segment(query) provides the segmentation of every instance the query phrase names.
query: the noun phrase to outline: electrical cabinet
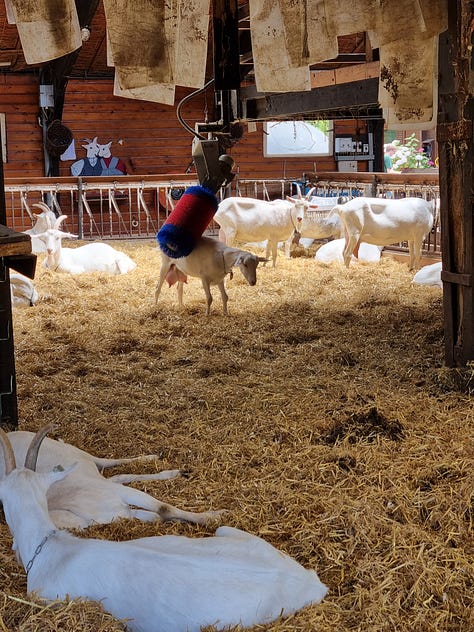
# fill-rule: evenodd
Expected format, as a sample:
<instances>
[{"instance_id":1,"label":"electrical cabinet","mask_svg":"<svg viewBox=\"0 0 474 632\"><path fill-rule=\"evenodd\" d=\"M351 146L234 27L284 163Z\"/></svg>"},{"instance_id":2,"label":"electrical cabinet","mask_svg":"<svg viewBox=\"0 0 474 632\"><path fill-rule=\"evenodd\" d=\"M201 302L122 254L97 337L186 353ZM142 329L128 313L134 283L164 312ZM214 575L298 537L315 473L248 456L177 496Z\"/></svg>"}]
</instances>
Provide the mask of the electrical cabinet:
<instances>
[{"instance_id":1,"label":"electrical cabinet","mask_svg":"<svg viewBox=\"0 0 474 632\"><path fill-rule=\"evenodd\" d=\"M341 136L335 137L334 158L335 156L336 161L355 161L359 160L370 161L374 161L373 140L373 136L372 132L367 134L363 134L356 137L350 136Z\"/></svg>"}]
</instances>

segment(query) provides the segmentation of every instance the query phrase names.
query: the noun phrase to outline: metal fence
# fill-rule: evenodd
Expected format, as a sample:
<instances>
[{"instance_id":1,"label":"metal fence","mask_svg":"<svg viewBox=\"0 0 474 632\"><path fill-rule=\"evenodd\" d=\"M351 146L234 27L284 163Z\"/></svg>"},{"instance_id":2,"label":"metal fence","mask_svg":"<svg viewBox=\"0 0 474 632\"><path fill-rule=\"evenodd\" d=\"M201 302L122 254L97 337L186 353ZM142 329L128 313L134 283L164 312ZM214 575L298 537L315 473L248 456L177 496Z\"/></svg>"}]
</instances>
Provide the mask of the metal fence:
<instances>
[{"instance_id":1,"label":"metal fence","mask_svg":"<svg viewBox=\"0 0 474 632\"><path fill-rule=\"evenodd\" d=\"M198 182L194 179L183 177L183 179L152 178L142 179L125 177L119 181L104 178L96 179L78 179L62 178L55 180L44 178L32 180L5 180L5 195L7 222L10 227L18 231L22 231L32 227L35 220L34 214L41 211L33 206L38 202L46 202L57 216L64 215L68 216L63 225L69 230L78 234L80 239L102 239L147 238L154 237L186 187Z\"/></svg>"},{"instance_id":2,"label":"metal fence","mask_svg":"<svg viewBox=\"0 0 474 632\"><path fill-rule=\"evenodd\" d=\"M441 232L439 200L439 181L438 174L426 169L419 172L398 174L372 173L338 173L304 174L301 179L257 180L238 179L231 184L232 189L230 194L267 199L283 198L287 195L294 195L297 191L296 184L304 194L313 189L313 196L331 198L346 197L350 198L362 196L371 197L388 197L393 198L420 197L429 201L434 200L434 221L432 230L426 237L423 244L423 254L428 255L441 256ZM393 244L392 249L401 253L408 252L408 243ZM328 205L324 210L307 211L321 216L329 213L332 207Z\"/></svg>"},{"instance_id":3,"label":"metal fence","mask_svg":"<svg viewBox=\"0 0 474 632\"><path fill-rule=\"evenodd\" d=\"M193 174L173 176L124 176L119 179L105 178L65 178L5 179L5 197L8 225L18 231L26 230L34 224L35 202L45 201L58 215L66 215L65 228L78 234L80 239L108 239L153 238L187 187L198 183ZM218 194L220 198L231 195L270 200L296 194L298 185L303 192L314 187L314 195L328 197L348 196L391 197L395 198L415 196L430 200L439 200L438 174L416 174L326 173L298 179L243 179L236 176L229 187ZM424 242L424 252L440 254L441 228L439 218L439 204L436 204L434 227ZM212 221L207 232L217 234L218 226ZM406 249L406 244L401 244L400 249Z\"/></svg>"}]
</instances>

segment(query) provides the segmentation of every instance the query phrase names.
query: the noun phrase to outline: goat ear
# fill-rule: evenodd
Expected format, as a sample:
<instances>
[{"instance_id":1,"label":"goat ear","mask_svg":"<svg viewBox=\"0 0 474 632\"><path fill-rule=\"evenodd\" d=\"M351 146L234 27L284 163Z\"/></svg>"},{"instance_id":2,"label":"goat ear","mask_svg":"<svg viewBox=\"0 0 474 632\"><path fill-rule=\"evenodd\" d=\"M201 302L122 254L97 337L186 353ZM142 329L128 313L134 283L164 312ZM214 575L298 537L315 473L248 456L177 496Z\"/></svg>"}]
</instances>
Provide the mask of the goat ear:
<instances>
[{"instance_id":1,"label":"goat ear","mask_svg":"<svg viewBox=\"0 0 474 632\"><path fill-rule=\"evenodd\" d=\"M225 269L228 271L240 262L241 255L231 250L223 250L223 256L225 265Z\"/></svg>"},{"instance_id":2,"label":"goat ear","mask_svg":"<svg viewBox=\"0 0 474 632\"><path fill-rule=\"evenodd\" d=\"M270 259L264 257L260 257L259 255L258 260L258 262L265 262L265 263L270 261Z\"/></svg>"},{"instance_id":3,"label":"goat ear","mask_svg":"<svg viewBox=\"0 0 474 632\"><path fill-rule=\"evenodd\" d=\"M55 466L50 472L44 473L48 482L48 486L60 481L67 477L73 470L75 470L78 465L78 462L75 462L69 466L64 468L63 466L59 465Z\"/></svg>"}]
</instances>

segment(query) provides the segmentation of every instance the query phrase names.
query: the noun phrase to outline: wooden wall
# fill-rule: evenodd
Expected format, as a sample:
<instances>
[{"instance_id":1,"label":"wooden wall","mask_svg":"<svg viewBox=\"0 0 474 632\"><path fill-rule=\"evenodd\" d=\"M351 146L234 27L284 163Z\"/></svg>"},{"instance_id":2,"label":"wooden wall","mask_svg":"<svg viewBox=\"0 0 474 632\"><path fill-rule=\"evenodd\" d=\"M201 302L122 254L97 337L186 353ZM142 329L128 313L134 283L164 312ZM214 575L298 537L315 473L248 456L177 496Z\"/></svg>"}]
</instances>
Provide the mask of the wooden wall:
<instances>
[{"instance_id":1,"label":"wooden wall","mask_svg":"<svg viewBox=\"0 0 474 632\"><path fill-rule=\"evenodd\" d=\"M129 173L142 175L184 173L191 166L192 148L192 135L180 123L176 115L176 107L113 96L113 80L70 80L67 89L62 122L73 131L77 159L85 158L84 139L97 136L100 143L112 142L111 153L125 161ZM38 123L39 100L38 95L38 77L34 74L17 75L7 73L0 75L0 111L6 114L8 162L5 166L5 177L45 176L42 145L42 131ZM256 131L250 133L244 124L244 136L229 152L236 160L236 168L241 179L287 178L296 179L309 172L338 170L334 157L310 158L263 158L263 124L258 123ZM191 126L212 117L213 101L212 90L186 102L182 109L182 117ZM341 121L335 123L335 134L355 134L357 121ZM60 163L60 175L69 176L72 160ZM176 104L191 91L178 88ZM360 171L368 169L365 162L358 165Z\"/></svg>"},{"instance_id":2,"label":"wooden wall","mask_svg":"<svg viewBox=\"0 0 474 632\"><path fill-rule=\"evenodd\" d=\"M83 139L98 136L98 141L103 144L113 140L111 150L113 155L123 159L129 172L135 174L145 174L184 173L191 162L191 151L192 135L182 127L177 118L174 107L144 101L115 97L113 93L113 82L109 80L75 80L68 83L62 122L72 130L76 143L76 153L78 159L86 157L85 151L82 147ZM202 98L191 101L183 107L183 114L187 123L193 127L195 121L202 121L204 116L204 102ZM189 90L177 89L177 103L190 92ZM62 165L63 175L69 175L70 161Z\"/></svg>"},{"instance_id":3,"label":"wooden wall","mask_svg":"<svg viewBox=\"0 0 474 632\"><path fill-rule=\"evenodd\" d=\"M42 130L38 123L39 100L38 95L38 79L34 74L18 75L4 73L0 75L0 112L5 114L6 125L7 161L4 165L4 177L44 176L44 161L42 145Z\"/></svg>"}]
</instances>

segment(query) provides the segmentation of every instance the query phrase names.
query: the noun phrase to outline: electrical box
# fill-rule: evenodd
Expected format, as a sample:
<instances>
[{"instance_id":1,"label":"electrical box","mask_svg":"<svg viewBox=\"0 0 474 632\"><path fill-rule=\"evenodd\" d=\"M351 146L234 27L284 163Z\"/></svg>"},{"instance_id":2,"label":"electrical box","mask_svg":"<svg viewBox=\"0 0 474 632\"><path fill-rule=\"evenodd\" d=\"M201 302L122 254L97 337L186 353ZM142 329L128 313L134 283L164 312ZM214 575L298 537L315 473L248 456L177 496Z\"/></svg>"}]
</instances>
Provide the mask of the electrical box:
<instances>
[{"instance_id":1,"label":"electrical box","mask_svg":"<svg viewBox=\"0 0 474 632\"><path fill-rule=\"evenodd\" d=\"M370 162L374 160L373 149L373 133L368 133L354 137L350 136L344 137L343 136L335 138L334 146L335 150L334 155L336 161L351 162L361 160ZM354 170L345 168L344 170Z\"/></svg>"},{"instance_id":2,"label":"electrical box","mask_svg":"<svg viewBox=\"0 0 474 632\"><path fill-rule=\"evenodd\" d=\"M348 154L353 152L353 142L352 137L335 137L335 153L338 154L346 153Z\"/></svg>"},{"instance_id":3,"label":"electrical box","mask_svg":"<svg viewBox=\"0 0 474 632\"><path fill-rule=\"evenodd\" d=\"M353 160L339 160L338 163L338 171L341 172L357 172L357 161Z\"/></svg>"}]
</instances>

